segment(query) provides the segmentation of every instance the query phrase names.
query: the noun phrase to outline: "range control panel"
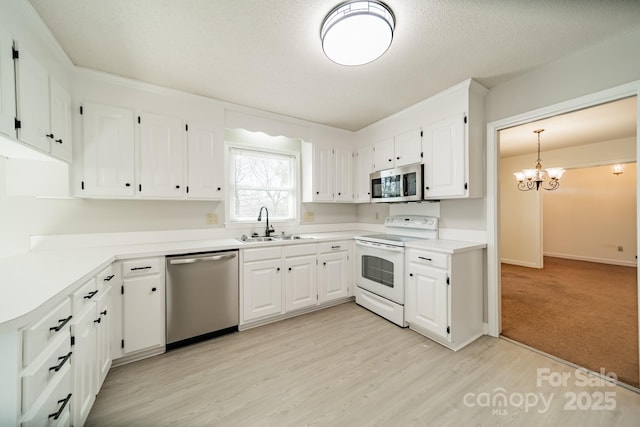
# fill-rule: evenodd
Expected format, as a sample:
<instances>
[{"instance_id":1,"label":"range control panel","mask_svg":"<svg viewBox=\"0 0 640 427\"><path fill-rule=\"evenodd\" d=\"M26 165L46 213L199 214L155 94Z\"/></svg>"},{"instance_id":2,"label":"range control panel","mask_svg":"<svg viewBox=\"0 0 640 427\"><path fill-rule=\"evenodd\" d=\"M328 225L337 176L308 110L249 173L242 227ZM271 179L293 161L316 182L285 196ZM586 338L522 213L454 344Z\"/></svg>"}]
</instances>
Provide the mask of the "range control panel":
<instances>
[{"instance_id":1,"label":"range control panel","mask_svg":"<svg viewBox=\"0 0 640 427\"><path fill-rule=\"evenodd\" d=\"M385 218L385 227L402 228L409 228L425 230L438 230L438 218L418 215L396 215Z\"/></svg>"}]
</instances>

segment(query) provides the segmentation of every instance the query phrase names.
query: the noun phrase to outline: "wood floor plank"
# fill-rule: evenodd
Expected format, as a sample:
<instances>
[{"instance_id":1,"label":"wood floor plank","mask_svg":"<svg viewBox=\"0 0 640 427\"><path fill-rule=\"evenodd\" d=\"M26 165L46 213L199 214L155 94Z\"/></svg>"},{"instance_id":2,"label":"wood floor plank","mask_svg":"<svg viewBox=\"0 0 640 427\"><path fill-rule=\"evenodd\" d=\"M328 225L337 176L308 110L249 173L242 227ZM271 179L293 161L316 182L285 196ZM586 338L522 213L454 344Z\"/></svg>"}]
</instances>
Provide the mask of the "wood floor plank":
<instances>
[{"instance_id":1,"label":"wood floor plank","mask_svg":"<svg viewBox=\"0 0 640 427\"><path fill-rule=\"evenodd\" d=\"M328 309L175 350L166 354L112 369L87 420L87 426L303 426L487 425L537 426L542 425L584 426L595 425L619 426L636 425L640 417L640 395L616 386L596 385L585 387L578 385L574 369L502 339L483 337L462 350L455 353L410 330L400 328L351 302ZM553 376L567 375L566 385L557 386L545 381L537 386L538 368L547 368ZM594 399L606 392L613 393L614 410L592 410ZM582 393L583 404L590 399L589 409L564 409L572 393ZM539 402L528 409L519 404L519 397L531 399L541 396L552 400L548 410ZM489 402L501 393L514 400L502 406Z\"/></svg>"}]
</instances>

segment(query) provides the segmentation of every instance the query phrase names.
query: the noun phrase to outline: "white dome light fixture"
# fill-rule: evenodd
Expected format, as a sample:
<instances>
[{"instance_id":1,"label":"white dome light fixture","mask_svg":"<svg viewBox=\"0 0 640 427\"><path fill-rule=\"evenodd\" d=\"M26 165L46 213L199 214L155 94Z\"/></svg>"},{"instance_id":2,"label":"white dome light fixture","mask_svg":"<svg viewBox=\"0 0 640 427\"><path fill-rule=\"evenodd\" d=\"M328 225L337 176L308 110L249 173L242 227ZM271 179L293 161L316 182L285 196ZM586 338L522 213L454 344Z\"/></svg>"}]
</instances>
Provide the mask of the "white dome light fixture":
<instances>
[{"instance_id":1,"label":"white dome light fixture","mask_svg":"<svg viewBox=\"0 0 640 427\"><path fill-rule=\"evenodd\" d=\"M330 11L324 20L321 27L321 36L323 51L330 60L340 65L353 66L366 64L373 61L383 55L387 50L392 42L395 25L395 18L391 9L382 2L374 0L367 1L351 0L340 4Z\"/></svg>"}]
</instances>

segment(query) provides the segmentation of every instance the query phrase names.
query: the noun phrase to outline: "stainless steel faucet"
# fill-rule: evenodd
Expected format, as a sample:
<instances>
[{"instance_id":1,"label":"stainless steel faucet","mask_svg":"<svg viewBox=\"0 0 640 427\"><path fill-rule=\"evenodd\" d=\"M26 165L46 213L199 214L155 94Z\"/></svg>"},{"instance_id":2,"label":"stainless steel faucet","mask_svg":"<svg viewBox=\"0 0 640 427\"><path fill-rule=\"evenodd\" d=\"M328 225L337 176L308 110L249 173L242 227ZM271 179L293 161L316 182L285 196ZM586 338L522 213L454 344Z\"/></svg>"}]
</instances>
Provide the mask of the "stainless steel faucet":
<instances>
[{"instance_id":1,"label":"stainless steel faucet","mask_svg":"<svg viewBox=\"0 0 640 427\"><path fill-rule=\"evenodd\" d=\"M262 212L263 208L266 212L266 222L265 237L269 237L271 233L275 232L275 231L269 224L269 214L268 210L266 206L262 206L260 209L259 214L257 221L261 221Z\"/></svg>"}]
</instances>

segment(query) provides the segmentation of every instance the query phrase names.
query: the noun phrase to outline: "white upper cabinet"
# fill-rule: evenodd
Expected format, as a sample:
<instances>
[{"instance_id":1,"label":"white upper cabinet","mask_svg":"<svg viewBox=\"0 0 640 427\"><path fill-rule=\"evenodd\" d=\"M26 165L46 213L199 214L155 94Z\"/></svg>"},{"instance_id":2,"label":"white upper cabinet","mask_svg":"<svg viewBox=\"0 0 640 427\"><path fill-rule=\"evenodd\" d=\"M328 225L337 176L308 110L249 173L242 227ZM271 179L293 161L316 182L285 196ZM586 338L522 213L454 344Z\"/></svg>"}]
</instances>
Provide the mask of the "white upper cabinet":
<instances>
[{"instance_id":1,"label":"white upper cabinet","mask_svg":"<svg viewBox=\"0 0 640 427\"><path fill-rule=\"evenodd\" d=\"M335 176L334 173L334 153L332 147L322 146L313 144L313 162L312 166L313 172L313 188L312 200L316 202L327 201L333 201L334 185Z\"/></svg>"},{"instance_id":2,"label":"white upper cabinet","mask_svg":"<svg viewBox=\"0 0 640 427\"><path fill-rule=\"evenodd\" d=\"M12 57L13 43L11 36L5 29L0 27L0 132L10 136L15 136L15 125L14 121L16 117L15 106L15 88L14 65Z\"/></svg>"},{"instance_id":3,"label":"white upper cabinet","mask_svg":"<svg viewBox=\"0 0 640 427\"><path fill-rule=\"evenodd\" d=\"M335 179L334 188L334 201L349 202L353 200L353 192L352 187L353 173L352 169L353 159L353 154L350 149L336 148L334 150Z\"/></svg>"},{"instance_id":4,"label":"white upper cabinet","mask_svg":"<svg viewBox=\"0 0 640 427\"><path fill-rule=\"evenodd\" d=\"M145 113L138 116L139 130L139 167L138 192L141 197L150 198L180 198L184 196L186 189L184 183L184 124L177 118Z\"/></svg>"},{"instance_id":5,"label":"white upper cabinet","mask_svg":"<svg viewBox=\"0 0 640 427\"><path fill-rule=\"evenodd\" d=\"M134 114L133 110L90 103L85 103L82 108L83 112L83 140L84 146L83 155L84 177L82 182L80 196L87 197L131 197L135 196L134 167Z\"/></svg>"},{"instance_id":6,"label":"white upper cabinet","mask_svg":"<svg viewBox=\"0 0 640 427\"><path fill-rule=\"evenodd\" d=\"M464 196L466 192L465 151L465 125L466 117L462 112L448 118L432 124L425 129L424 134L424 199L430 198Z\"/></svg>"},{"instance_id":7,"label":"white upper cabinet","mask_svg":"<svg viewBox=\"0 0 640 427\"><path fill-rule=\"evenodd\" d=\"M376 171L388 169L393 168L395 164L394 159L394 143L393 138L387 138L373 145L373 170Z\"/></svg>"},{"instance_id":8,"label":"white upper cabinet","mask_svg":"<svg viewBox=\"0 0 640 427\"><path fill-rule=\"evenodd\" d=\"M354 181L354 202L366 203L370 202L371 198L370 191L370 175L373 170L373 153L372 146L366 146L358 149L354 155L355 168Z\"/></svg>"},{"instance_id":9,"label":"white upper cabinet","mask_svg":"<svg viewBox=\"0 0 640 427\"><path fill-rule=\"evenodd\" d=\"M222 138L222 130L203 123L189 123L187 127L187 159L188 166L187 197L197 199L223 200L224 196L224 144Z\"/></svg>"},{"instance_id":10,"label":"white upper cabinet","mask_svg":"<svg viewBox=\"0 0 640 427\"><path fill-rule=\"evenodd\" d=\"M69 93L57 82L27 49L19 49L17 56L16 94L17 116L19 123L17 130L17 136L19 140L57 158L70 162L72 153L71 144L71 98Z\"/></svg>"},{"instance_id":11,"label":"white upper cabinet","mask_svg":"<svg viewBox=\"0 0 640 427\"><path fill-rule=\"evenodd\" d=\"M351 149L307 143L303 143L302 154L304 165L302 169L303 177L303 202L351 202L353 198L352 182L353 178L353 155Z\"/></svg>"},{"instance_id":12,"label":"white upper cabinet","mask_svg":"<svg viewBox=\"0 0 640 427\"><path fill-rule=\"evenodd\" d=\"M415 163L420 163L422 160L421 156L422 154L422 133L419 127L395 136L394 137L394 145L395 167L397 167Z\"/></svg>"}]
</instances>

